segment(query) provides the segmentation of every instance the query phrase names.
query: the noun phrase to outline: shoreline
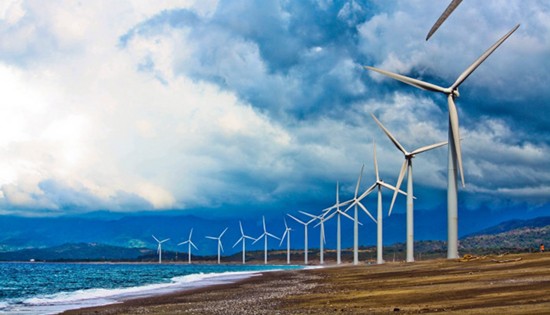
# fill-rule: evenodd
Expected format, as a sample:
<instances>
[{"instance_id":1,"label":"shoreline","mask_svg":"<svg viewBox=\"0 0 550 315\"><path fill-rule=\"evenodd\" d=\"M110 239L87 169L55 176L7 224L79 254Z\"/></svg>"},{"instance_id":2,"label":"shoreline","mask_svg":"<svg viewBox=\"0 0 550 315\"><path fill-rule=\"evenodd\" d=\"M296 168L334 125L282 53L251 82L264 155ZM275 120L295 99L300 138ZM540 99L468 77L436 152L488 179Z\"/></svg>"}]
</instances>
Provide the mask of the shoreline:
<instances>
[{"instance_id":1,"label":"shoreline","mask_svg":"<svg viewBox=\"0 0 550 315\"><path fill-rule=\"evenodd\" d=\"M263 272L258 276L230 283L200 288L151 297L126 300L121 303L98 307L70 310L62 314L133 314L140 313L163 314L262 314L331 313L354 314L399 312L403 314L421 313L490 314L530 314L549 312L550 303L550 253L537 254L514 254L503 256L482 256L463 262L456 260L434 260L411 263L391 262L381 265L344 265L310 269Z\"/></svg>"}]
</instances>

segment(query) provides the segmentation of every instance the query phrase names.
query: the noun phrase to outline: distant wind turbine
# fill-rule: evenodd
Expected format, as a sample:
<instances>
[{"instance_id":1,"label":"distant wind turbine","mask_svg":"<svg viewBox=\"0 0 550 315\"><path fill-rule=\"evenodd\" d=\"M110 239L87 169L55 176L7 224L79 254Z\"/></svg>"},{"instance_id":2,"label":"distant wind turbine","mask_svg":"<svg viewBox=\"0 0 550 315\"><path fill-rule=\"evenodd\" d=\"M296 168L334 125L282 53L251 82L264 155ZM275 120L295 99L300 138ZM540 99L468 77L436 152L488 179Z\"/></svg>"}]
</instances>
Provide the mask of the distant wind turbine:
<instances>
[{"instance_id":1,"label":"distant wind turbine","mask_svg":"<svg viewBox=\"0 0 550 315\"><path fill-rule=\"evenodd\" d=\"M241 236L239 239L233 246L234 247L240 242L242 242L242 263L244 264L246 263L245 259L246 255L246 239L255 240L254 238L246 235L244 233L241 221L239 221L240 230L241 232Z\"/></svg>"},{"instance_id":2,"label":"distant wind turbine","mask_svg":"<svg viewBox=\"0 0 550 315\"><path fill-rule=\"evenodd\" d=\"M152 236L158 244L157 248L157 252L159 256L159 264L163 263L162 262L162 248L161 244L169 240L169 238L164 240L160 241L153 235Z\"/></svg>"},{"instance_id":3,"label":"distant wind turbine","mask_svg":"<svg viewBox=\"0 0 550 315\"><path fill-rule=\"evenodd\" d=\"M336 203L332 206L323 210L324 214L322 215L325 217L324 222L329 220L337 214L337 264L341 264L341 215L342 215L353 221L354 219L345 212L340 210L340 207L348 204L352 201L347 201L340 204L339 197L339 185L337 181L336 188ZM329 215L329 214L332 209L337 209L333 213Z\"/></svg>"},{"instance_id":4,"label":"distant wind turbine","mask_svg":"<svg viewBox=\"0 0 550 315\"><path fill-rule=\"evenodd\" d=\"M264 240L264 264L267 264L267 259L268 241L268 237L270 237L280 240L280 238L268 232L267 231L266 227L265 218L266 217L262 216L263 222L263 230L264 230L263 234L258 237L253 243L253 244L260 240L263 236Z\"/></svg>"},{"instance_id":5,"label":"distant wind turbine","mask_svg":"<svg viewBox=\"0 0 550 315\"><path fill-rule=\"evenodd\" d=\"M312 218L312 219L306 222L302 221L295 217L289 214L286 214L290 217L299 223L303 225L304 225L304 264L307 265L308 263L308 225L316 220L316 218Z\"/></svg>"},{"instance_id":6,"label":"distant wind turbine","mask_svg":"<svg viewBox=\"0 0 550 315\"><path fill-rule=\"evenodd\" d=\"M193 229L191 229L190 232L188 240L185 241L178 244L176 245L181 245L188 244L188 263L191 264L191 254L192 248L190 247L194 247L197 251L198 249L194 243L193 243L191 239L192 237Z\"/></svg>"},{"instance_id":7,"label":"distant wind turbine","mask_svg":"<svg viewBox=\"0 0 550 315\"><path fill-rule=\"evenodd\" d=\"M320 247L319 262L322 266L324 263L324 244L326 243L325 232L324 224L325 218L323 214L316 216L303 211L298 211L303 214L308 216L314 219L319 220L319 223L313 227L321 226L320 227Z\"/></svg>"},{"instance_id":8,"label":"distant wind turbine","mask_svg":"<svg viewBox=\"0 0 550 315\"><path fill-rule=\"evenodd\" d=\"M221 239L224 234L228 229L229 228L225 228L221 234L217 237L210 236L206 236L206 238L214 240L217 240L218 245L217 250L217 261L219 265L221 261L221 252L223 252L223 246L221 240Z\"/></svg>"},{"instance_id":9,"label":"distant wind turbine","mask_svg":"<svg viewBox=\"0 0 550 315\"><path fill-rule=\"evenodd\" d=\"M350 208L354 207L354 239L353 252L354 256L353 260L353 264L357 265L359 261L358 256L358 227L359 223L358 216L358 206L376 223L378 222L361 202L361 200L367 196L372 190L365 193L358 197L358 193L361 181L364 168L363 164L356 185L354 197L348 207L344 212L347 212Z\"/></svg>"},{"instance_id":10,"label":"distant wind turbine","mask_svg":"<svg viewBox=\"0 0 550 315\"><path fill-rule=\"evenodd\" d=\"M433 35L442 24L448 17L456 8L462 1L463 0L452 0L452 1L445 10L432 27L428 33L426 38L426 42Z\"/></svg>"},{"instance_id":11,"label":"distant wind turbine","mask_svg":"<svg viewBox=\"0 0 550 315\"><path fill-rule=\"evenodd\" d=\"M292 229L288 227L286 220L286 218L284 218L285 230L281 238L281 240L279 246L281 246L283 241L285 238L286 236L287 244L287 264L290 264L290 236Z\"/></svg>"},{"instance_id":12,"label":"distant wind turbine","mask_svg":"<svg viewBox=\"0 0 550 315\"><path fill-rule=\"evenodd\" d=\"M377 124L397 148L399 150L403 153L405 159L404 161L397 181L396 188L399 189L404 178L405 172L407 172L407 210L406 214L407 230L407 236L406 240L407 246L407 253L406 262L414 262L414 220L413 213L414 209L413 200L413 183L412 160L416 155L442 146L447 145L447 141L425 146L412 151L413 152L408 152L389 131L383 125L372 113L371 115ZM397 196L398 190L395 190L393 196L389 211L390 216Z\"/></svg>"},{"instance_id":13,"label":"distant wind turbine","mask_svg":"<svg viewBox=\"0 0 550 315\"><path fill-rule=\"evenodd\" d=\"M458 88L503 42L515 32L520 25L519 24L501 38L486 51L460 75L454 83L449 87L445 88L426 82L372 67L366 66L365 68L382 74L418 88L447 95L449 115L448 119L449 123L448 134L449 142L448 165L448 191L447 195L448 213L448 248L447 259L453 259L458 258L458 216L457 177L457 163L460 173L462 185L464 187L464 178L459 129L459 123L458 114L454 99L459 96Z\"/></svg>"}]
</instances>

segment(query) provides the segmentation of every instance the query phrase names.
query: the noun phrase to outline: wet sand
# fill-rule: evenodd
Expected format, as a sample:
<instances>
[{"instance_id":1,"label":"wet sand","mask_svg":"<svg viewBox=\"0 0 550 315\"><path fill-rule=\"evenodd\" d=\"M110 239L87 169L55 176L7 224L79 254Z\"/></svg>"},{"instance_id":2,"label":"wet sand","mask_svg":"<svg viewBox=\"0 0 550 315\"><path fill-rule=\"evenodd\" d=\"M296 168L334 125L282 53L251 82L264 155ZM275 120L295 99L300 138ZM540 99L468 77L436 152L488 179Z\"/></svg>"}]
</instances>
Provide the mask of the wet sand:
<instances>
[{"instance_id":1,"label":"wet sand","mask_svg":"<svg viewBox=\"0 0 550 315\"><path fill-rule=\"evenodd\" d=\"M334 266L318 269L270 272L234 283L209 287L152 297L129 300L119 304L69 311L65 314L325 314L329 313L354 314L386 314L390 313L415 314L441 313L472 314L550 314L550 253L527 254L483 257L465 262L454 260L434 260L411 263L387 263L383 265Z\"/></svg>"}]
</instances>

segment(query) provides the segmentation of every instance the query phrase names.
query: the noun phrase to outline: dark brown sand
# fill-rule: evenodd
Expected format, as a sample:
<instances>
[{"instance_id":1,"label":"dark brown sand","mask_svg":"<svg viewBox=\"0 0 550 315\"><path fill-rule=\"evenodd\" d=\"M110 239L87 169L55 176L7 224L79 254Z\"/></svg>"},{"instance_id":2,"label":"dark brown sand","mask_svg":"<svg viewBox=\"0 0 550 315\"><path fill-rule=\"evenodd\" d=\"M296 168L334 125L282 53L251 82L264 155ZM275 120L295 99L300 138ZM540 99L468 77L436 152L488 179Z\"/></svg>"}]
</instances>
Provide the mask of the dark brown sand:
<instances>
[{"instance_id":1,"label":"dark brown sand","mask_svg":"<svg viewBox=\"0 0 550 315\"><path fill-rule=\"evenodd\" d=\"M166 295L130 300L117 304L100 307L68 311L67 314L325 314L330 313L353 314L377 314L400 313L409 314L424 313L487 314L550 314L550 253L491 256L465 262L454 260L434 260L411 263L387 263L383 265L367 265L330 267L318 269L272 272L238 282Z\"/></svg>"}]
</instances>

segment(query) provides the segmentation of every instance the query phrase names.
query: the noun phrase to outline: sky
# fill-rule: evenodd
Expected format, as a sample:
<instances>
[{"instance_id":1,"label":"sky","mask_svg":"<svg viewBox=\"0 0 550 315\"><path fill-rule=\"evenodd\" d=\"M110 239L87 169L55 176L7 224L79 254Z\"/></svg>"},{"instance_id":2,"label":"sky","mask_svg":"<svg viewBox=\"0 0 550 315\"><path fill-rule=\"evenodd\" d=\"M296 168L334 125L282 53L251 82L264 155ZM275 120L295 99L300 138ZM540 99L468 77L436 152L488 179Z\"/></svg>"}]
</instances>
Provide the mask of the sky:
<instances>
[{"instance_id":1,"label":"sky","mask_svg":"<svg viewBox=\"0 0 550 315\"><path fill-rule=\"evenodd\" d=\"M188 211L208 216L245 216L303 210L318 211L335 203L336 182L340 183L340 199L351 199L362 164L366 165L361 191L374 181L373 144L375 140L381 178L395 185L403 158L370 117L371 112L410 150L447 139L447 112L445 96L419 90L366 71L363 66L373 66L446 86L497 40L517 24L522 26L461 85L458 103L466 187L459 190L459 211L510 212L520 216L550 215L550 88L550 4L546 0L464 1L427 43L426 34L450 1L405 0L401 1L249 1L245 0L73 1L3 0L0 5L0 215L49 216L78 215L100 210L122 213L141 211ZM420 211L446 208L447 148L439 148L414 158L415 207ZM394 211L404 213L405 199L398 200Z\"/></svg>"}]
</instances>

